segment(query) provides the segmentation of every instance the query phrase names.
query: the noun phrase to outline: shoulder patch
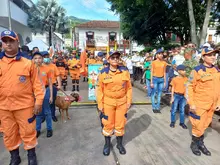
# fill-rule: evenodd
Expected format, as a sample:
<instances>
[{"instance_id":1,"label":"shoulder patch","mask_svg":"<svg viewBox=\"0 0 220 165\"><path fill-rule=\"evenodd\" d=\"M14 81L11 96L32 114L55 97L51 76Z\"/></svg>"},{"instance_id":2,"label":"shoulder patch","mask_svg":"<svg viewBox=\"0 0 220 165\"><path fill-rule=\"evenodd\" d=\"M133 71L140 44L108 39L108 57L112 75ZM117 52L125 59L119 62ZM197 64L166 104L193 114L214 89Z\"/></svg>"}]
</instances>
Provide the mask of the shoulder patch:
<instances>
[{"instance_id":1,"label":"shoulder patch","mask_svg":"<svg viewBox=\"0 0 220 165\"><path fill-rule=\"evenodd\" d=\"M120 66L117 68L121 71L125 71L128 70L127 67L121 66Z\"/></svg>"},{"instance_id":2,"label":"shoulder patch","mask_svg":"<svg viewBox=\"0 0 220 165\"><path fill-rule=\"evenodd\" d=\"M110 71L109 67L105 67L107 68L103 68L100 72L101 74L105 73L109 73L109 69Z\"/></svg>"},{"instance_id":3,"label":"shoulder patch","mask_svg":"<svg viewBox=\"0 0 220 165\"><path fill-rule=\"evenodd\" d=\"M197 73L199 70L207 71L206 70L205 66L201 64L201 65L195 67L194 69Z\"/></svg>"}]
</instances>

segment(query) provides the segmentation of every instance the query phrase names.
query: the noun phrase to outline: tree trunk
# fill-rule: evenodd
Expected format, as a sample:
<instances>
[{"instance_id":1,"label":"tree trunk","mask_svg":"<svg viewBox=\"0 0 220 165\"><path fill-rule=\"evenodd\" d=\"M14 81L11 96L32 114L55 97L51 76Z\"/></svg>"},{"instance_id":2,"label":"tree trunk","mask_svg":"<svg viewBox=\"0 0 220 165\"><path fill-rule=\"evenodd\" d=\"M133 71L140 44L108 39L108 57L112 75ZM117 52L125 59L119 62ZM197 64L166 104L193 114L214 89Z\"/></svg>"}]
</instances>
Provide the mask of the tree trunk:
<instances>
[{"instance_id":1,"label":"tree trunk","mask_svg":"<svg viewBox=\"0 0 220 165\"><path fill-rule=\"evenodd\" d=\"M200 35L200 44L199 42L200 46L204 44L206 40L207 32L210 19L210 15L212 3L214 1L210 0L207 0L207 4L206 13L202 29Z\"/></svg>"},{"instance_id":2,"label":"tree trunk","mask_svg":"<svg viewBox=\"0 0 220 165\"><path fill-rule=\"evenodd\" d=\"M188 7L188 11L190 22L190 28L191 26L190 31L192 42L196 44L197 46L198 44L196 30L196 24L194 15L193 8L192 0L187 0Z\"/></svg>"},{"instance_id":3,"label":"tree trunk","mask_svg":"<svg viewBox=\"0 0 220 165\"><path fill-rule=\"evenodd\" d=\"M52 46L52 29L50 25L49 30L49 46Z\"/></svg>"}]
</instances>

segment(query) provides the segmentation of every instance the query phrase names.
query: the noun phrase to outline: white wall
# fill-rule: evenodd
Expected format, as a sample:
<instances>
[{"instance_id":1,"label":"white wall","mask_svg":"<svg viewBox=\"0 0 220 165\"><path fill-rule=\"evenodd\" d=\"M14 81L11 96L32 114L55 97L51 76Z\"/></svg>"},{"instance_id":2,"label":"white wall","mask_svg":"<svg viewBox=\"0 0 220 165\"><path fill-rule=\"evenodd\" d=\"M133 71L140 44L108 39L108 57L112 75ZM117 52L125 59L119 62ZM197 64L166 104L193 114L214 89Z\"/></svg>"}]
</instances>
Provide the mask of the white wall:
<instances>
[{"instance_id":1,"label":"white wall","mask_svg":"<svg viewBox=\"0 0 220 165\"><path fill-rule=\"evenodd\" d=\"M209 35L212 35L212 41L214 41L214 43L220 43L220 35L214 35L216 34L216 30L214 29L208 29L206 40L207 42L209 38Z\"/></svg>"},{"instance_id":2,"label":"white wall","mask_svg":"<svg viewBox=\"0 0 220 165\"><path fill-rule=\"evenodd\" d=\"M79 28L81 29L76 29L76 33L78 30L79 38L79 48L82 49L84 48L84 43L86 46L86 32L90 31L94 32L94 38L96 42L95 41L96 45L96 46L100 46L102 47L106 46L106 47L108 46L109 36L109 32L115 32L117 33L117 37L116 35L118 42L119 40L119 29L85 29ZM121 39L123 39L122 37L122 33L121 35Z\"/></svg>"},{"instance_id":3,"label":"white wall","mask_svg":"<svg viewBox=\"0 0 220 165\"><path fill-rule=\"evenodd\" d=\"M11 17L14 20L26 26L27 26L27 22L28 16L25 12L12 2L10 1ZM8 17L8 3L7 1L9 0L0 0L0 17Z\"/></svg>"}]
</instances>

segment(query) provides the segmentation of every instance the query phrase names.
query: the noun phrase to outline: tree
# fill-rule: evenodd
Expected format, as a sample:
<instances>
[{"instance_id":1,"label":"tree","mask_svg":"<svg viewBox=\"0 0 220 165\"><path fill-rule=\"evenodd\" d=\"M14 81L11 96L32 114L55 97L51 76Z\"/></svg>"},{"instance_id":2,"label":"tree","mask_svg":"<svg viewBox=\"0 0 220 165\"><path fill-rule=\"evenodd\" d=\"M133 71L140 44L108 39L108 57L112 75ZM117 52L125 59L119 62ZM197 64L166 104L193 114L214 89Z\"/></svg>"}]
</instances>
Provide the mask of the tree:
<instances>
[{"instance_id":1,"label":"tree","mask_svg":"<svg viewBox=\"0 0 220 165\"><path fill-rule=\"evenodd\" d=\"M181 44L187 43L191 40L199 46L199 40L202 44L206 37L207 28L209 24L210 16L213 17L217 12L213 10L213 6L218 0L125 0L106 0L111 3L111 10L116 12L116 13L120 14L122 22L122 29L125 37L131 37L139 43L142 44L150 44L154 45L160 43L165 43L169 42L166 35L168 31L179 36L181 40Z\"/></svg>"},{"instance_id":2,"label":"tree","mask_svg":"<svg viewBox=\"0 0 220 165\"><path fill-rule=\"evenodd\" d=\"M39 0L36 5L31 8L28 13L29 17L28 22L29 27L31 28L34 33L40 32L41 33L48 32L49 34L49 44L51 47L52 43L52 33L56 31L62 34L66 33L68 26L68 21L66 16L65 15L65 10L63 7L59 6L56 0Z\"/></svg>"}]
</instances>

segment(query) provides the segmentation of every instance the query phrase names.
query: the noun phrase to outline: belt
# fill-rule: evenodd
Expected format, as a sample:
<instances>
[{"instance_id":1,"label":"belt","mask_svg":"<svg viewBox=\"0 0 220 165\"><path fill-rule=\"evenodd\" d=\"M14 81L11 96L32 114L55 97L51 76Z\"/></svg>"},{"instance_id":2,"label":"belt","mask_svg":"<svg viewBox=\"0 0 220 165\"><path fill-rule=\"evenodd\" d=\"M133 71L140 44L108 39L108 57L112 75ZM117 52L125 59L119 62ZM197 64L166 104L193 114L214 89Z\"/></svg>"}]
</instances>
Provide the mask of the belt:
<instances>
[{"instance_id":1,"label":"belt","mask_svg":"<svg viewBox=\"0 0 220 165\"><path fill-rule=\"evenodd\" d=\"M173 94L184 96L184 94L180 93L173 92L175 93Z\"/></svg>"},{"instance_id":2,"label":"belt","mask_svg":"<svg viewBox=\"0 0 220 165\"><path fill-rule=\"evenodd\" d=\"M152 77L159 78L164 78L164 76L162 77L158 77L154 76Z\"/></svg>"}]
</instances>

